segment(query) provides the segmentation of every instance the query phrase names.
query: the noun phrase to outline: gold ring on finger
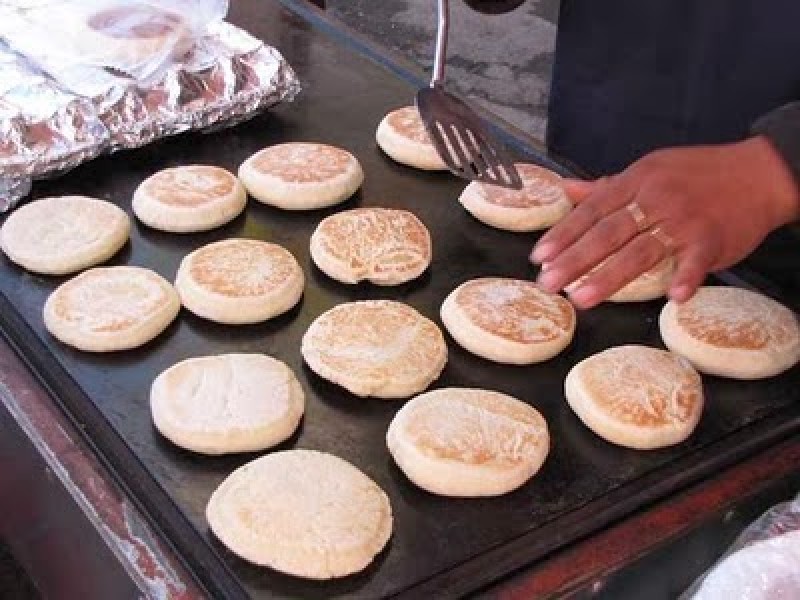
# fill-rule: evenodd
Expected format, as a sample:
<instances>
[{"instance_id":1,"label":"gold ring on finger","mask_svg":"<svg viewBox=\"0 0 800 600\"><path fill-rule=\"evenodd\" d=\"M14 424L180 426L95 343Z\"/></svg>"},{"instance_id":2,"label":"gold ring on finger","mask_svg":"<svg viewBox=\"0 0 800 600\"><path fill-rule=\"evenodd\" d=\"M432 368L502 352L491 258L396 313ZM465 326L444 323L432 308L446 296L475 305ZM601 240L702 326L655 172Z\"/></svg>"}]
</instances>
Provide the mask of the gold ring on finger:
<instances>
[{"instance_id":1,"label":"gold ring on finger","mask_svg":"<svg viewBox=\"0 0 800 600\"><path fill-rule=\"evenodd\" d=\"M625 209L632 218L637 228L640 233L647 230L647 217L641 207L635 200L625 206Z\"/></svg>"},{"instance_id":2,"label":"gold ring on finger","mask_svg":"<svg viewBox=\"0 0 800 600\"><path fill-rule=\"evenodd\" d=\"M675 246L673 238L663 231L662 227L656 227L650 230L650 234L663 245L668 254L671 254Z\"/></svg>"}]
</instances>

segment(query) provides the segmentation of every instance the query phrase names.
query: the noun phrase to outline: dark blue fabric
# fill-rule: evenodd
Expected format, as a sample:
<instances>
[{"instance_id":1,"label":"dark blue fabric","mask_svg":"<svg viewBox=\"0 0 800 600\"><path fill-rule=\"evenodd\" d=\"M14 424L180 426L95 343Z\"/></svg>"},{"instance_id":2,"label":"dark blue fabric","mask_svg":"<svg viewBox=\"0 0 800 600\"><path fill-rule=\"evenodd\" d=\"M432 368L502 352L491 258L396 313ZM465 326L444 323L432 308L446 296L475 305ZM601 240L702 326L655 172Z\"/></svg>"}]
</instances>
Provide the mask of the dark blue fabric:
<instances>
[{"instance_id":1,"label":"dark blue fabric","mask_svg":"<svg viewBox=\"0 0 800 600\"><path fill-rule=\"evenodd\" d=\"M548 145L553 153L568 159L593 174L615 173L654 148L678 145L727 142L745 138L751 125L760 116L800 97L800 0L562 0L549 112Z\"/></svg>"}]
</instances>

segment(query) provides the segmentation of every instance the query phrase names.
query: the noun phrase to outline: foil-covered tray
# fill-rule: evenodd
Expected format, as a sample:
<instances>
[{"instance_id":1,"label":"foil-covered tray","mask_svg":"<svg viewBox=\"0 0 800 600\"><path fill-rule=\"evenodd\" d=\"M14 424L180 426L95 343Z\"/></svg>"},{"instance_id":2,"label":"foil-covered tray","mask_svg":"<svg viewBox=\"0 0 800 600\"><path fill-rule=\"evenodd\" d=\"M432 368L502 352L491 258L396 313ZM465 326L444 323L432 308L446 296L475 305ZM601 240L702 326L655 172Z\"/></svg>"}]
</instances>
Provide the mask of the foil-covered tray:
<instances>
[{"instance_id":1,"label":"foil-covered tray","mask_svg":"<svg viewBox=\"0 0 800 600\"><path fill-rule=\"evenodd\" d=\"M279 102L291 100L300 89L297 76L279 51L227 22L215 21L205 27L202 35L194 38L190 49L141 79L118 69L73 61L66 62L54 52L31 51L30 37L19 35L24 21L6 5L0 9L0 55L0 211L7 211L29 192L33 180L59 174L103 153L142 146L159 138L192 130L209 130L236 124Z\"/></svg>"}]
</instances>

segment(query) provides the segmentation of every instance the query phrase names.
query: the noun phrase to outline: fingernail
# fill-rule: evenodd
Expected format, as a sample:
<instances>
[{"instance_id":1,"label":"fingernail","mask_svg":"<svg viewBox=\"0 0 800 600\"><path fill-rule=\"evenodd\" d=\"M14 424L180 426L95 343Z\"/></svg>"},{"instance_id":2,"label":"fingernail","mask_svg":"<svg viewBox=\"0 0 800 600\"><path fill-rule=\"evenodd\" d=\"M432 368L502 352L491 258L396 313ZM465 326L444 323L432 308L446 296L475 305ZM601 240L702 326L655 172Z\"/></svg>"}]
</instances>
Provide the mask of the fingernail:
<instances>
[{"instance_id":1,"label":"fingernail","mask_svg":"<svg viewBox=\"0 0 800 600\"><path fill-rule=\"evenodd\" d=\"M690 287L685 285L679 285L669 290L669 298L679 303L687 301L692 296L692 291Z\"/></svg>"},{"instance_id":2,"label":"fingernail","mask_svg":"<svg viewBox=\"0 0 800 600\"><path fill-rule=\"evenodd\" d=\"M549 259L553 249L552 243L551 245L546 243L540 246L538 245L534 247L532 255L532 260L536 263L542 263Z\"/></svg>"},{"instance_id":3,"label":"fingernail","mask_svg":"<svg viewBox=\"0 0 800 600\"><path fill-rule=\"evenodd\" d=\"M540 266L540 272L544 273L548 271L552 267L552 263L550 262L543 262Z\"/></svg>"},{"instance_id":4,"label":"fingernail","mask_svg":"<svg viewBox=\"0 0 800 600\"><path fill-rule=\"evenodd\" d=\"M588 284L586 285L580 286L576 289L568 293L570 299L576 306L584 308L593 304L596 300L597 290L595 286Z\"/></svg>"},{"instance_id":5,"label":"fingernail","mask_svg":"<svg viewBox=\"0 0 800 600\"><path fill-rule=\"evenodd\" d=\"M558 277L558 273L551 271L546 273L541 271L537 279L537 283L541 289L549 293L555 293L559 289L554 285Z\"/></svg>"}]
</instances>

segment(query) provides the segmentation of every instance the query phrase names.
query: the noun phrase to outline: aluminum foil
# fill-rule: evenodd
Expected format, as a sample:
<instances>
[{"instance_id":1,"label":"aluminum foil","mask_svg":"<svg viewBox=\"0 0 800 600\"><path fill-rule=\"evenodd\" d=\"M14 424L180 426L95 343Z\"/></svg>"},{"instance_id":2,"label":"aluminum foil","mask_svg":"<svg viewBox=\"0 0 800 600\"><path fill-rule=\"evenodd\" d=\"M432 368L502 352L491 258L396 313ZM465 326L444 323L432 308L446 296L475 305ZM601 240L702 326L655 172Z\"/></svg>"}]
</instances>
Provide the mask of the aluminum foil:
<instances>
[{"instance_id":1,"label":"aluminum foil","mask_svg":"<svg viewBox=\"0 0 800 600\"><path fill-rule=\"evenodd\" d=\"M209 130L236 124L279 102L293 99L300 87L295 73L278 51L227 22L216 22L209 25L204 36L196 40L190 52L145 81L140 81L110 69L87 65L59 65L57 56L50 61L25 57L0 41L0 211L7 211L29 192L32 180L59 174L100 154L144 145L158 138L191 130Z\"/></svg>"},{"instance_id":2,"label":"aluminum foil","mask_svg":"<svg viewBox=\"0 0 800 600\"><path fill-rule=\"evenodd\" d=\"M110 135L89 100L70 93L0 43L0 210L7 210L17 200L29 192L32 178L72 167L99 154L108 143Z\"/></svg>"}]
</instances>

